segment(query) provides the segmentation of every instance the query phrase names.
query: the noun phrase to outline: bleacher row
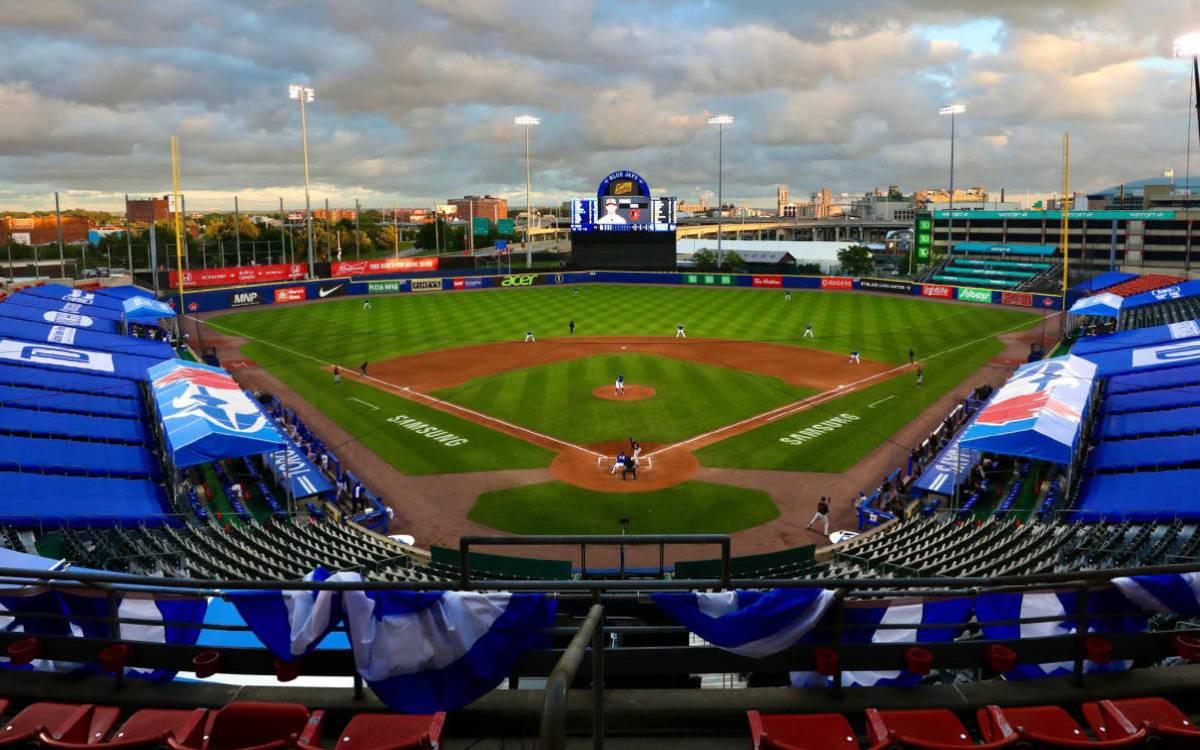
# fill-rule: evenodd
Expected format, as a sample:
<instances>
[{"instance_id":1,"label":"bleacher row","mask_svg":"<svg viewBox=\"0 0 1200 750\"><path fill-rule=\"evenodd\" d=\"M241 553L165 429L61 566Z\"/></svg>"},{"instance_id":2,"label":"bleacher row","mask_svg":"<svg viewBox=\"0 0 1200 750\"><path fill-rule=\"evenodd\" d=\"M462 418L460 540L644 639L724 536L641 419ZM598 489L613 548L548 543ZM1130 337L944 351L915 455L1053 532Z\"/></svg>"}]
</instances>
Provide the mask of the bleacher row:
<instances>
[{"instance_id":1,"label":"bleacher row","mask_svg":"<svg viewBox=\"0 0 1200 750\"><path fill-rule=\"evenodd\" d=\"M1039 245L991 245L987 243L957 243L952 248L951 254L928 273L924 279L934 282L1014 291L1040 289L1043 282L1058 283L1059 263L1053 259L1053 248Z\"/></svg>"},{"instance_id":2,"label":"bleacher row","mask_svg":"<svg viewBox=\"0 0 1200 750\"><path fill-rule=\"evenodd\" d=\"M1180 323L1200 319L1200 297L1184 297L1176 299L1170 299L1154 305L1146 305L1122 310L1118 318L1117 330L1123 331L1176 323Z\"/></svg>"}]
</instances>

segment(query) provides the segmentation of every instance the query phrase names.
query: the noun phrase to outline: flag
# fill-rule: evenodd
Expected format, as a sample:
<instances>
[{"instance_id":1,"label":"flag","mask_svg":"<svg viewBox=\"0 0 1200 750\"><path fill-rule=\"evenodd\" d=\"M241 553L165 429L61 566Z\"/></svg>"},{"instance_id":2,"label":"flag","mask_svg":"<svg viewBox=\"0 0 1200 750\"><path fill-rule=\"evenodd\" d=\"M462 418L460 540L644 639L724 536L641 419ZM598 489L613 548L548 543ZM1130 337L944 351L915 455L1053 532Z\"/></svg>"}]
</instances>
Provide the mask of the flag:
<instances>
[{"instance_id":1,"label":"flag","mask_svg":"<svg viewBox=\"0 0 1200 750\"><path fill-rule=\"evenodd\" d=\"M228 597L250 629L268 649L279 658L288 661L309 653L338 625L342 618L342 593L329 590L248 590L228 592ZM304 577L304 581L362 581L361 574L347 572L331 575L324 568L318 567Z\"/></svg>"},{"instance_id":2,"label":"flag","mask_svg":"<svg viewBox=\"0 0 1200 750\"><path fill-rule=\"evenodd\" d=\"M1200 573L1192 573L1148 575L1129 577L1123 577L1112 579L1114 584L1127 600L1145 610L1161 614L1172 614L1191 617L1200 615Z\"/></svg>"},{"instance_id":3,"label":"flag","mask_svg":"<svg viewBox=\"0 0 1200 750\"><path fill-rule=\"evenodd\" d=\"M776 589L765 591L741 590L716 593L665 593L652 595L654 602L695 635L720 648L744 656L759 658L777 653L795 644L817 624L833 600L834 591L814 588L810 589Z\"/></svg>"},{"instance_id":4,"label":"flag","mask_svg":"<svg viewBox=\"0 0 1200 750\"><path fill-rule=\"evenodd\" d=\"M356 591L344 594L343 602L358 672L377 695L390 709L407 713L431 713L460 708L493 690L509 675L521 656L527 651L548 646L549 638L540 631L553 626L558 601L544 594L454 592Z\"/></svg>"},{"instance_id":5,"label":"flag","mask_svg":"<svg viewBox=\"0 0 1200 750\"><path fill-rule=\"evenodd\" d=\"M132 595L122 592L115 595L119 597L118 615L121 620L141 620L145 623L120 623L119 634L121 641L180 645L196 645L207 610L207 598L191 597ZM103 592L63 592L60 596L71 618L73 635L101 639L115 639L116 635L113 631L109 619L109 600ZM130 667L125 670L126 676L152 680L172 680L177 671L162 669L143 669Z\"/></svg>"}]
</instances>

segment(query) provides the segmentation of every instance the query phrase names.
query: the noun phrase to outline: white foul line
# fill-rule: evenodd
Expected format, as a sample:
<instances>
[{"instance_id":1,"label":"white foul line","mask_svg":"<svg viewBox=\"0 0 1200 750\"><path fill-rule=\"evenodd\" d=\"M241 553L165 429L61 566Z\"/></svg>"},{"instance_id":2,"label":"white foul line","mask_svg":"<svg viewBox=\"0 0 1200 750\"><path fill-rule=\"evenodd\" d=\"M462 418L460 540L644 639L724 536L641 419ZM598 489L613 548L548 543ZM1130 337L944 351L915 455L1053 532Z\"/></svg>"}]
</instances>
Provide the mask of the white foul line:
<instances>
[{"instance_id":1,"label":"white foul line","mask_svg":"<svg viewBox=\"0 0 1200 750\"><path fill-rule=\"evenodd\" d=\"M881 404L893 399L897 398L897 396L893 394L886 397L873 403L869 404L867 408L872 409Z\"/></svg>"},{"instance_id":2,"label":"white foul line","mask_svg":"<svg viewBox=\"0 0 1200 750\"><path fill-rule=\"evenodd\" d=\"M362 400L355 397L348 397L347 401L348 400L357 402L369 407L374 410L378 410L378 407L368 402Z\"/></svg>"}]
</instances>

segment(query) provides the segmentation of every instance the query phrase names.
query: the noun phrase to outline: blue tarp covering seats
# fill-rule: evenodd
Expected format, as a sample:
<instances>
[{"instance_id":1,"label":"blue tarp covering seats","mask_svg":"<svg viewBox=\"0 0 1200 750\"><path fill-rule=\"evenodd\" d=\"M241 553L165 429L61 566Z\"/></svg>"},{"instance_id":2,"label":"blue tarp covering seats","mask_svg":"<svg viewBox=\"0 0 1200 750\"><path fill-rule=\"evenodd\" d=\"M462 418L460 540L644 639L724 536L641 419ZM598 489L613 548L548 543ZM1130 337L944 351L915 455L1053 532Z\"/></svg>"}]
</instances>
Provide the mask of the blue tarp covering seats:
<instances>
[{"instance_id":1,"label":"blue tarp covering seats","mask_svg":"<svg viewBox=\"0 0 1200 750\"><path fill-rule=\"evenodd\" d=\"M121 285L123 286L103 287L95 290L96 293L102 296L113 297L123 301L134 297L141 297L154 299L153 292L131 285Z\"/></svg>"},{"instance_id":2,"label":"blue tarp covering seats","mask_svg":"<svg viewBox=\"0 0 1200 750\"><path fill-rule=\"evenodd\" d=\"M262 410L223 369L179 360L170 360L150 368L149 373L155 403L174 465L180 468L221 459L258 455L284 448L286 443Z\"/></svg>"},{"instance_id":3,"label":"blue tarp covering seats","mask_svg":"<svg viewBox=\"0 0 1200 750\"><path fill-rule=\"evenodd\" d=\"M1152 290L1131 296L1125 299L1125 308L1127 309L1150 305L1181 298L1200 296L1200 280L1192 280Z\"/></svg>"},{"instance_id":4,"label":"blue tarp covering seats","mask_svg":"<svg viewBox=\"0 0 1200 750\"><path fill-rule=\"evenodd\" d=\"M153 323L164 318L175 318L175 312L169 305L153 299L141 296L136 296L122 301L126 322L134 322Z\"/></svg>"},{"instance_id":5,"label":"blue tarp covering seats","mask_svg":"<svg viewBox=\"0 0 1200 750\"><path fill-rule=\"evenodd\" d=\"M21 289L17 294L26 294L47 299L57 300L79 304L87 308L103 308L123 312L122 300L112 297L107 297L90 292L58 284L47 284L40 287L29 287Z\"/></svg>"},{"instance_id":6,"label":"blue tarp covering seats","mask_svg":"<svg viewBox=\"0 0 1200 750\"><path fill-rule=\"evenodd\" d=\"M21 435L112 442L140 445L149 445L150 436L144 423L140 420L49 412L40 412L0 406L0 432ZM81 446L80 450L86 450L86 446Z\"/></svg>"},{"instance_id":7,"label":"blue tarp covering seats","mask_svg":"<svg viewBox=\"0 0 1200 750\"><path fill-rule=\"evenodd\" d=\"M1139 346L1125 349L1090 353L1082 356L1097 365L1097 377L1108 377L1129 373L1142 373L1196 364L1200 364L1200 338L1167 343Z\"/></svg>"},{"instance_id":8,"label":"blue tarp covering seats","mask_svg":"<svg viewBox=\"0 0 1200 750\"><path fill-rule=\"evenodd\" d=\"M114 353L134 355L162 360L172 358L175 354L170 345L162 342L65 326L6 318L0 318L0 335L34 342L58 344Z\"/></svg>"},{"instance_id":9,"label":"blue tarp covering seats","mask_svg":"<svg viewBox=\"0 0 1200 750\"><path fill-rule=\"evenodd\" d=\"M1200 324L1195 320L1123 331L1109 334L1083 338L1076 342L1071 349L1071 354L1082 355L1095 352L1122 349L1151 344L1167 343L1173 341L1200 338Z\"/></svg>"},{"instance_id":10,"label":"blue tarp covering seats","mask_svg":"<svg viewBox=\"0 0 1200 750\"><path fill-rule=\"evenodd\" d=\"M1070 463L1079 435L1084 414L1087 408L1096 368L1086 360L1069 355L1023 365L1013 375L994 395L963 434L961 446L988 453L1033 458L1061 464Z\"/></svg>"},{"instance_id":11,"label":"blue tarp covering seats","mask_svg":"<svg viewBox=\"0 0 1200 750\"><path fill-rule=\"evenodd\" d=\"M1125 301L1122 297L1105 292L1080 299L1069 308L1069 314L1109 317L1118 317Z\"/></svg>"},{"instance_id":12,"label":"blue tarp covering seats","mask_svg":"<svg viewBox=\"0 0 1200 750\"><path fill-rule=\"evenodd\" d=\"M123 315L123 310L91 307L73 302L68 302L57 299L45 298L21 293L17 293L8 297L2 304L11 304L45 310L58 311L71 314L86 315L93 318L119 321Z\"/></svg>"},{"instance_id":13,"label":"blue tarp covering seats","mask_svg":"<svg viewBox=\"0 0 1200 750\"><path fill-rule=\"evenodd\" d=\"M1127 393L1111 396L1104 401L1105 414L1119 414L1131 412L1145 412L1191 406L1200 406L1200 389L1177 388Z\"/></svg>"},{"instance_id":14,"label":"blue tarp covering seats","mask_svg":"<svg viewBox=\"0 0 1200 750\"><path fill-rule=\"evenodd\" d=\"M1184 407L1165 411L1139 412L1110 415L1103 418L1096 429L1096 435L1106 439L1119 439L1142 436L1164 435L1200 431L1200 407Z\"/></svg>"},{"instance_id":15,"label":"blue tarp covering seats","mask_svg":"<svg viewBox=\"0 0 1200 750\"><path fill-rule=\"evenodd\" d=\"M290 495L297 500L334 490L333 485L325 475L299 450L291 439L284 435L288 447L284 450L277 450L267 455L267 461L279 484L290 490Z\"/></svg>"},{"instance_id":16,"label":"blue tarp covering seats","mask_svg":"<svg viewBox=\"0 0 1200 750\"><path fill-rule=\"evenodd\" d=\"M18 304L0 304L0 317L74 327L105 333L119 334L119 326L117 321L89 316L85 314L77 314L26 306Z\"/></svg>"},{"instance_id":17,"label":"blue tarp covering seats","mask_svg":"<svg viewBox=\"0 0 1200 750\"><path fill-rule=\"evenodd\" d=\"M1192 365L1148 372L1141 372L1110 377L1105 392L1111 396L1116 394L1200 384L1200 365Z\"/></svg>"},{"instance_id":18,"label":"blue tarp covering seats","mask_svg":"<svg viewBox=\"0 0 1200 750\"><path fill-rule=\"evenodd\" d=\"M0 435L0 471L37 471L94 476L125 476L139 478L154 478L158 476L157 462L151 453L143 447L138 446L98 443L85 445L69 440L19 437Z\"/></svg>"},{"instance_id":19,"label":"blue tarp covering seats","mask_svg":"<svg viewBox=\"0 0 1200 750\"><path fill-rule=\"evenodd\" d=\"M140 402L134 400L25 387L0 385L0 406L39 411L76 413L85 415L115 417L130 419L140 419L143 415Z\"/></svg>"},{"instance_id":20,"label":"blue tarp covering seats","mask_svg":"<svg viewBox=\"0 0 1200 750\"><path fill-rule=\"evenodd\" d=\"M1089 471L1132 471L1149 467L1179 466L1200 461L1200 435L1177 435L1128 440L1102 441L1091 454L1088 464Z\"/></svg>"},{"instance_id":21,"label":"blue tarp covering seats","mask_svg":"<svg viewBox=\"0 0 1200 750\"><path fill-rule=\"evenodd\" d=\"M35 571L55 571L64 569L67 564L65 560L57 560L14 550L6 548L0 548L0 568L19 569ZM0 588L19 588L19 584L1 584Z\"/></svg>"},{"instance_id":22,"label":"blue tarp covering seats","mask_svg":"<svg viewBox=\"0 0 1200 750\"><path fill-rule=\"evenodd\" d=\"M1136 274L1121 272L1107 272L1076 285L1073 289L1077 291L1092 292L1100 291L1124 282L1137 278Z\"/></svg>"},{"instance_id":23,"label":"blue tarp covering seats","mask_svg":"<svg viewBox=\"0 0 1200 750\"><path fill-rule=\"evenodd\" d=\"M37 343L19 339L0 336L0 362L58 371L113 376L125 379L140 381L146 380L148 369L163 360L140 356L127 355L56 344Z\"/></svg>"},{"instance_id":24,"label":"blue tarp covering seats","mask_svg":"<svg viewBox=\"0 0 1200 750\"><path fill-rule=\"evenodd\" d=\"M0 384L9 385L39 387L43 389L101 395L117 398L140 400L141 392L134 381L102 376L93 376L71 373L66 373L16 365L0 364Z\"/></svg>"},{"instance_id":25,"label":"blue tarp covering seats","mask_svg":"<svg viewBox=\"0 0 1200 750\"><path fill-rule=\"evenodd\" d=\"M1196 497L1196 488L1200 486L1200 469L1186 469L1118 474L1095 474L1085 480L1078 505L1072 514L1072 520L1092 522L1109 519L1126 519L1134 521L1150 521L1179 518L1190 520L1200 519L1200 504Z\"/></svg>"},{"instance_id":26,"label":"blue tarp covering seats","mask_svg":"<svg viewBox=\"0 0 1200 750\"><path fill-rule=\"evenodd\" d=\"M164 491L158 484L147 480L67 476L9 472L0 472L0 522L20 526L36 525L83 524L160 525L166 521L164 513L168 503Z\"/></svg>"}]
</instances>

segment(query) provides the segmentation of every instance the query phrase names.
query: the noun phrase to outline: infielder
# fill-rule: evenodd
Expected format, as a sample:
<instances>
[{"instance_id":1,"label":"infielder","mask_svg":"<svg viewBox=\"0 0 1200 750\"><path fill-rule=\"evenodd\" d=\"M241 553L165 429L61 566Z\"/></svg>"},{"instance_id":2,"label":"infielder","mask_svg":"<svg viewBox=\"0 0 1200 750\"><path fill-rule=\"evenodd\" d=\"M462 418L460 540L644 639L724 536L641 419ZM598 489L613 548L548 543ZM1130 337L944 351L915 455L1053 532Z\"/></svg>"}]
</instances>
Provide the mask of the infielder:
<instances>
[{"instance_id":1,"label":"infielder","mask_svg":"<svg viewBox=\"0 0 1200 750\"><path fill-rule=\"evenodd\" d=\"M815 338L815 335L812 324L807 324L803 334L803 338Z\"/></svg>"},{"instance_id":2,"label":"infielder","mask_svg":"<svg viewBox=\"0 0 1200 750\"><path fill-rule=\"evenodd\" d=\"M923 384L923 377L924 373L922 368L918 367L916 375L916 385L919 389Z\"/></svg>"},{"instance_id":3,"label":"infielder","mask_svg":"<svg viewBox=\"0 0 1200 750\"><path fill-rule=\"evenodd\" d=\"M528 343L535 342L534 333L530 330L525 333L524 343Z\"/></svg>"},{"instance_id":4,"label":"infielder","mask_svg":"<svg viewBox=\"0 0 1200 750\"><path fill-rule=\"evenodd\" d=\"M336 364L333 369L333 381L335 385L341 383L341 376L339 367Z\"/></svg>"},{"instance_id":5,"label":"infielder","mask_svg":"<svg viewBox=\"0 0 1200 750\"><path fill-rule=\"evenodd\" d=\"M619 374L616 379L615 384L615 395L622 396L624 391L624 378L623 374Z\"/></svg>"},{"instance_id":6,"label":"infielder","mask_svg":"<svg viewBox=\"0 0 1200 750\"><path fill-rule=\"evenodd\" d=\"M861 364L859 351L855 350L850 352L850 358L849 362L856 364Z\"/></svg>"},{"instance_id":7,"label":"infielder","mask_svg":"<svg viewBox=\"0 0 1200 750\"><path fill-rule=\"evenodd\" d=\"M686 338L686 334L685 331L684 326L682 323L677 326L676 334L675 338Z\"/></svg>"}]
</instances>

